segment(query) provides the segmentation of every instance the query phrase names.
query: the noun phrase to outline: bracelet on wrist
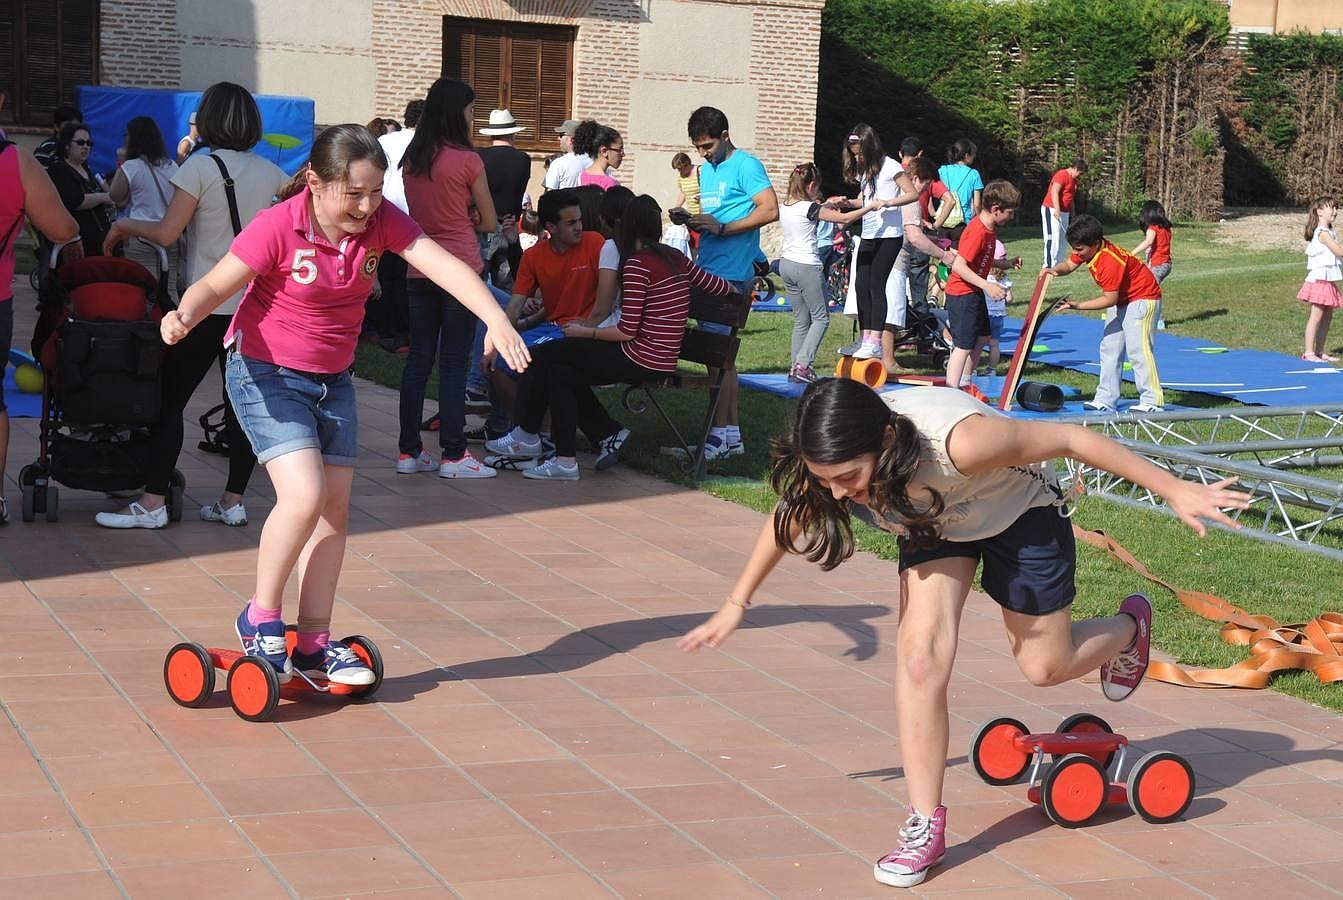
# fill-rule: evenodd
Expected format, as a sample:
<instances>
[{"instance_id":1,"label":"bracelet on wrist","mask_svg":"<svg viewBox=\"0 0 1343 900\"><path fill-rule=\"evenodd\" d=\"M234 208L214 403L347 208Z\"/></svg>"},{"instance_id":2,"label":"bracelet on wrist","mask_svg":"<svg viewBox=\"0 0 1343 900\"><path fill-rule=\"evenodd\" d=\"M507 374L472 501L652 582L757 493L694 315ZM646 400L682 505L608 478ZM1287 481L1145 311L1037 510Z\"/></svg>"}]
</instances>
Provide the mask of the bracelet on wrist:
<instances>
[{"instance_id":1,"label":"bracelet on wrist","mask_svg":"<svg viewBox=\"0 0 1343 900\"><path fill-rule=\"evenodd\" d=\"M750 608L751 604L751 600L741 601L730 595L726 599L729 604L737 606L744 610Z\"/></svg>"}]
</instances>

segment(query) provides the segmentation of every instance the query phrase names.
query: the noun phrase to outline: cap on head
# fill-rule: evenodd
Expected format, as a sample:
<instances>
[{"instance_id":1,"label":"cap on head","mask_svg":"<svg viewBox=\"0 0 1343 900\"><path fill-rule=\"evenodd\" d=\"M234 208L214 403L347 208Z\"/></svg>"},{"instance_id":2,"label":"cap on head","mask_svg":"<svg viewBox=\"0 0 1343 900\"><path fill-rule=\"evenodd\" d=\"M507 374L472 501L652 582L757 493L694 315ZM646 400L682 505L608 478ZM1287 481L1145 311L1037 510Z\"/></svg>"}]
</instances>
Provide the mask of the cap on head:
<instances>
[{"instance_id":1,"label":"cap on head","mask_svg":"<svg viewBox=\"0 0 1343 900\"><path fill-rule=\"evenodd\" d=\"M565 134L572 136L576 130L579 124L579 120L571 119L566 119L562 124L554 129L555 134Z\"/></svg>"}]
</instances>

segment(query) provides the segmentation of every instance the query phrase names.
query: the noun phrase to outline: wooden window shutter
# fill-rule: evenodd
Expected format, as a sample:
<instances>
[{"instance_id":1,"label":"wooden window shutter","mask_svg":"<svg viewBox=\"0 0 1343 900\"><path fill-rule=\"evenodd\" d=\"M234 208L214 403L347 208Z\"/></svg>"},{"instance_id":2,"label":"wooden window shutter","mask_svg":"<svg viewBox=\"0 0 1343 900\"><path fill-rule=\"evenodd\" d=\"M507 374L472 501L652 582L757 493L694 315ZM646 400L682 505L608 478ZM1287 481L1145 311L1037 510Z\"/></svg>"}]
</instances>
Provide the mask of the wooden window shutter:
<instances>
[{"instance_id":1,"label":"wooden window shutter","mask_svg":"<svg viewBox=\"0 0 1343 900\"><path fill-rule=\"evenodd\" d=\"M0 0L0 61L0 88L10 93L14 112L7 111L6 119L49 127L55 106L74 102L76 84L98 84L99 0Z\"/></svg>"},{"instance_id":2,"label":"wooden window shutter","mask_svg":"<svg viewBox=\"0 0 1343 900\"><path fill-rule=\"evenodd\" d=\"M540 104L538 134L545 142L554 143L555 130L569 117L572 106L573 58L574 37L571 33L567 38L548 38L540 42Z\"/></svg>"},{"instance_id":3,"label":"wooden window shutter","mask_svg":"<svg viewBox=\"0 0 1343 900\"><path fill-rule=\"evenodd\" d=\"M0 89L7 97L4 108L0 110L0 122L8 124L16 121L18 114L17 80L18 66L16 41L17 23L16 7L13 0L0 0Z\"/></svg>"}]
</instances>

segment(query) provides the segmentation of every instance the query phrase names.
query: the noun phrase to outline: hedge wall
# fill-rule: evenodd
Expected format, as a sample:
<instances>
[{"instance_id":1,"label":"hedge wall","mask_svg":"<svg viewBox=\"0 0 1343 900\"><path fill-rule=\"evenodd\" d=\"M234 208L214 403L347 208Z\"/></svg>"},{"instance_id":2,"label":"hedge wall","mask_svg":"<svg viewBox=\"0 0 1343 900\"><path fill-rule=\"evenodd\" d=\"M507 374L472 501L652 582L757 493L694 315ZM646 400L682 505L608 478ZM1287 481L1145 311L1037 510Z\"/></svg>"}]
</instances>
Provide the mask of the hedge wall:
<instances>
[{"instance_id":1,"label":"hedge wall","mask_svg":"<svg viewBox=\"0 0 1343 900\"><path fill-rule=\"evenodd\" d=\"M937 162L958 137L970 137L979 147L977 166L986 177L1008 177L1024 191L1023 218L1033 217L1052 171L1080 155L1091 165L1084 187L1089 207L1132 217L1146 196L1161 198L1173 216L1210 217L1222 203L1222 150L1218 135L1218 111L1227 82L1225 44L1229 27L1225 7L1213 0L1108 0L1104 3L1079 3L1074 0L995 2L988 0L829 0L823 15L816 157L832 186L838 187L839 147L851 124L863 120L876 127L892 150L905 135L919 135Z\"/></svg>"}]
</instances>

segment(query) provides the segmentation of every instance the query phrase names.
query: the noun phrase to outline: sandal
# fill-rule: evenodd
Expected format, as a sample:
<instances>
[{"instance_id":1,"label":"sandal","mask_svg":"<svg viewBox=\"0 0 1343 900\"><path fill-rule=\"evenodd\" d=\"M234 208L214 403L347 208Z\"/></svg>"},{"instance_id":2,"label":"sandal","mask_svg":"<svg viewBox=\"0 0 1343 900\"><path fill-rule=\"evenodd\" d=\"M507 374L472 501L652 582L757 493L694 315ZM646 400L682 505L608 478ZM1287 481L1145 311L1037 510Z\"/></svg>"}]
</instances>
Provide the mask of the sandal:
<instances>
[{"instance_id":1,"label":"sandal","mask_svg":"<svg viewBox=\"0 0 1343 900\"><path fill-rule=\"evenodd\" d=\"M1311 362L1326 362L1325 358L1312 353L1303 353L1300 358L1304 361Z\"/></svg>"},{"instance_id":2,"label":"sandal","mask_svg":"<svg viewBox=\"0 0 1343 900\"><path fill-rule=\"evenodd\" d=\"M1339 357L1333 356L1329 354L1325 353L1320 353L1319 358L1324 361L1331 363L1339 361Z\"/></svg>"}]
</instances>

